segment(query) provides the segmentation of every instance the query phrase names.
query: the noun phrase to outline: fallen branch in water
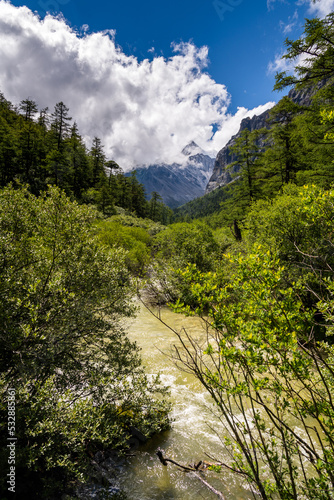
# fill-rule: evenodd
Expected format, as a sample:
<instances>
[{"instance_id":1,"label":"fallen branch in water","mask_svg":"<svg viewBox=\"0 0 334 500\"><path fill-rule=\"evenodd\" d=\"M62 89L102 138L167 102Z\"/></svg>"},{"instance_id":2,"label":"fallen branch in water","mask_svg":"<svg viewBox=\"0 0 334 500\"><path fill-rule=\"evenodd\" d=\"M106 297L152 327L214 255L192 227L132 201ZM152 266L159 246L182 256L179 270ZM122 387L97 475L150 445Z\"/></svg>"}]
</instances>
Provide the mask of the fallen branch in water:
<instances>
[{"instance_id":1,"label":"fallen branch in water","mask_svg":"<svg viewBox=\"0 0 334 500\"><path fill-rule=\"evenodd\" d=\"M192 467L187 467L180 464L171 459L167 458L164 458L163 455L162 451L159 447L156 453L161 463L165 466L167 466L167 462L169 462L187 471L196 471L196 469Z\"/></svg>"},{"instance_id":2,"label":"fallen branch in water","mask_svg":"<svg viewBox=\"0 0 334 500\"><path fill-rule=\"evenodd\" d=\"M206 462L201 461L193 467L189 466L184 466L180 464L173 460L163 456L162 450L159 447L156 453L161 463L166 467L168 462L169 462L186 471L189 472L198 479L209 489L214 493L222 500L226 500L224 496L221 492L217 490L213 487L197 473L214 464L210 464Z\"/></svg>"}]
</instances>

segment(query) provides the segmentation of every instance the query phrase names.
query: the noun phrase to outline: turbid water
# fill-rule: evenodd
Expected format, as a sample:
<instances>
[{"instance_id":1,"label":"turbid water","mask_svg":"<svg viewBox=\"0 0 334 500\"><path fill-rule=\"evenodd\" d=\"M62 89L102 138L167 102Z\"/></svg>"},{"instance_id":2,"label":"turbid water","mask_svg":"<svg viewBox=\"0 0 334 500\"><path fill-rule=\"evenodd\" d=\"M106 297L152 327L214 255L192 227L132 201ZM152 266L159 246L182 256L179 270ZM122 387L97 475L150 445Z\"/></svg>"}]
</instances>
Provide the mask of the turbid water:
<instances>
[{"instance_id":1,"label":"turbid water","mask_svg":"<svg viewBox=\"0 0 334 500\"><path fill-rule=\"evenodd\" d=\"M163 382L170 386L173 406L171 416L173 420L171 429L156 436L136 449L133 456L126 461L119 475L120 486L125 490L130 500L163 500L167 499L184 500L217 499L216 495L207 489L198 479L170 464L166 467L161 464L156 454L157 447L162 448L167 456L184 465L207 459L205 452L221 460L226 459L226 453L220 439L224 434L223 427L215 413L215 408L210 397L194 376L180 371L167 356L176 340L175 334L165 326L146 309L141 307L139 314L128 326L130 340L135 340L142 350L142 358L148 374L155 374L161 372ZM246 484L237 476L227 471L223 471L219 474L207 470L203 475L204 479L217 489L221 491L228 500L254 499L253 495ZM198 337L205 334L199 318L189 318L174 313L166 308L162 308L161 316L164 321L178 331L184 327Z\"/></svg>"}]
</instances>

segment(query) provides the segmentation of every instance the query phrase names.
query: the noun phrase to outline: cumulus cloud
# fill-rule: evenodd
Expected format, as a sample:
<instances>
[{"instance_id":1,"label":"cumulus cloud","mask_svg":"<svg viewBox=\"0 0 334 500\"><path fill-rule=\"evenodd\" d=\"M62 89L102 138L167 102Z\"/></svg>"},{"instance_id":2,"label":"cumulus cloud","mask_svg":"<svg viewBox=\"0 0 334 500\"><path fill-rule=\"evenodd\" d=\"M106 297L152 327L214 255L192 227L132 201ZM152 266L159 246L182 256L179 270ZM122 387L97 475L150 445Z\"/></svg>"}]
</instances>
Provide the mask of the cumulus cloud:
<instances>
[{"instance_id":1,"label":"cumulus cloud","mask_svg":"<svg viewBox=\"0 0 334 500\"><path fill-rule=\"evenodd\" d=\"M95 135L102 139L108 157L115 159L125 170L137 165L173 161L186 144L193 140L203 148L215 154L239 128L240 120L257 112L242 108L233 116L227 113L230 100L226 87L217 83L205 72L208 62L208 47L198 48L190 43L174 45L174 55L168 59L161 57L140 61L132 56L127 56L115 42L115 32L111 30L94 33L87 33L88 26L83 26L80 33L72 29L61 16L55 17L48 15L41 19L26 7L15 7L5 0L0 0L0 88L6 97L16 103L27 97L35 99L41 108L48 106L52 109L55 103L63 101L69 108L88 144ZM270 107L274 103L268 103L263 109Z\"/></svg>"},{"instance_id":2,"label":"cumulus cloud","mask_svg":"<svg viewBox=\"0 0 334 500\"><path fill-rule=\"evenodd\" d=\"M334 10L334 0L316 0L316 3L311 0L300 0L299 4L309 4L309 13L313 14L322 18L323 18Z\"/></svg>"},{"instance_id":3,"label":"cumulus cloud","mask_svg":"<svg viewBox=\"0 0 334 500\"><path fill-rule=\"evenodd\" d=\"M252 117L255 115L259 115L261 114L275 105L275 102L270 102L259 106L251 110L243 107L238 107L237 111L234 115L226 114L218 130L215 134L212 140L211 151L212 156L227 143L231 137L237 133L240 127L241 120L247 117ZM208 151L208 145L207 148Z\"/></svg>"}]
</instances>

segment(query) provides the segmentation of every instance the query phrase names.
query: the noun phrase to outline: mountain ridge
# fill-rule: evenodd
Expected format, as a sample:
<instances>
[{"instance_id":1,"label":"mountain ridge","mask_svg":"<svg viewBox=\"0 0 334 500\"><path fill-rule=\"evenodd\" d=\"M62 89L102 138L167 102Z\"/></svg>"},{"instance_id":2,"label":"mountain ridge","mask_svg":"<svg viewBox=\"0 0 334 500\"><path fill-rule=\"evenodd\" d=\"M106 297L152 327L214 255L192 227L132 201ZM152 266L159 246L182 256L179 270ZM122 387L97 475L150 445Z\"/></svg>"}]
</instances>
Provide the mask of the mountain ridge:
<instances>
[{"instance_id":1,"label":"mountain ridge","mask_svg":"<svg viewBox=\"0 0 334 500\"><path fill-rule=\"evenodd\" d=\"M182 205L198 197L204 195L207 184L211 176L215 160L206 153L192 140L182 151L184 158L184 163L178 163L175 162L171 164L161 163L145 166L140 166L125 174L127 176L131 175L131 172L136 171L136 176L139 182L144 186L147 198L154 191L159 193L164 203L172 209Z\"/></svg>"}]
</instances>

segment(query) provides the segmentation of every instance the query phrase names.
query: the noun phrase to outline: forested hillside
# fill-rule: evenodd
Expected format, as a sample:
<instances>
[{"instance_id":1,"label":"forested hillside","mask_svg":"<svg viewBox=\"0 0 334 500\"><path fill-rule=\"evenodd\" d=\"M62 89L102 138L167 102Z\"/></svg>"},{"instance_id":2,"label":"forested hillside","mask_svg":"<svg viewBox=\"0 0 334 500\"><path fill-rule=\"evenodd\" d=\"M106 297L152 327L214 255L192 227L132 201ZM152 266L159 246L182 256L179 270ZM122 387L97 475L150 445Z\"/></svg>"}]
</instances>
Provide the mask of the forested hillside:
<instances>
[{"instance_id":1,"label":"forested hillside","mask_svg":"<svg viewBox=\"0 0 334 500\"><path fill-rule=\"evenodd\" d=\"M116 214L115 206L123 208L140 217L148 216L152 219L167 222L172 213L162 202L155 192L149 203L146 199L144 188L137 180L134 171L130 177L126 177L117 163L107 159L101 140L95 136L89 151L84 143L76 124L69 115L69 109L62 101L56 104L52 113L48 109L38 110L37 102L25 98L16 109L0 92L0 186L4 187L10 183L28 185L30 192L37 195L46 189L48 185L54 185L65 191L67 195L81 203L93 204L106 216Z\"/></svg>"}]
</instances>

